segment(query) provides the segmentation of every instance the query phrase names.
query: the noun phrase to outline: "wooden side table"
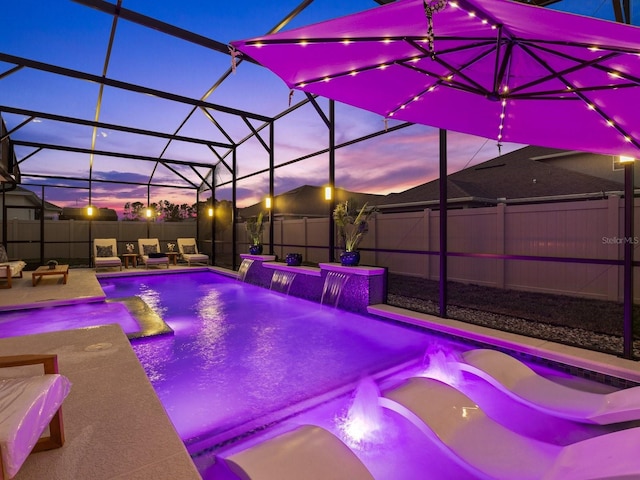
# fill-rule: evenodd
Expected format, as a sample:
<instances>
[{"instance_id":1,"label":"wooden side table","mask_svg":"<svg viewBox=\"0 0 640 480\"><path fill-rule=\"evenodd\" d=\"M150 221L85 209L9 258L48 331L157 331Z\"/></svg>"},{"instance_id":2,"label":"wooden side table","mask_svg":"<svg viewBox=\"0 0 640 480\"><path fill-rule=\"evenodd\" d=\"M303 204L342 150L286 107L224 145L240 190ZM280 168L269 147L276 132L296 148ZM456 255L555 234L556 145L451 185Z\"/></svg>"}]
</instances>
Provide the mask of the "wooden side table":
<instances>
[{"instance_id":1,"label":"wooden side table","mask_svg":"<svg viewBox=\"0 0 640 480\"><path fill-rule=\"evenodd\" d=\"M179 252L171 251L170 252L166 252L167 257L168 256L170 261L173 265L177 265L177 259L179 255Z\"/></svg>"},{"instance_id":2,"label":"wooden side table","mask_svg":"<svg viewBox=\"0 0 640 480\"><path fill-rule=\"evenodd\" d=\"M125 253L127 254L122 254L122 256L124 260L124 264L125 268L129 268L129 264L131 260L133 268L137 268L137 262L138 254L130 253Z\"/></svg>"}]
</instances>

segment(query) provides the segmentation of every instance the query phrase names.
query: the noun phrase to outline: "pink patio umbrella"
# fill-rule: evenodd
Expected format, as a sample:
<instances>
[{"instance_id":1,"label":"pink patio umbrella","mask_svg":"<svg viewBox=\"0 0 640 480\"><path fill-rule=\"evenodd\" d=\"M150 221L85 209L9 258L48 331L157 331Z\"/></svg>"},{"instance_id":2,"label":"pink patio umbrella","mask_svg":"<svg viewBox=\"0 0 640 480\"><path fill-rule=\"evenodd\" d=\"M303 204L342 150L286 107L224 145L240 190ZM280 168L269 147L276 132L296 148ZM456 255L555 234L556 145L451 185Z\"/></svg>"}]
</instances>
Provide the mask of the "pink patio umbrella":
<instances>
[{"instance_id":1,"label":"pink patio umbrella","mask_svg":"<svg viewBox=\"0 0 640 480\"><path fill-rule=\"evenodd\" d=\"M386 118L407 121L509 142L592 152L640 157L640 28L503 0L463 0L451 1L401 0L356 14L292 30L231 43L236 49L278 74L290 88L316 94L377 113Z\"/></svg>"}]
</instances>

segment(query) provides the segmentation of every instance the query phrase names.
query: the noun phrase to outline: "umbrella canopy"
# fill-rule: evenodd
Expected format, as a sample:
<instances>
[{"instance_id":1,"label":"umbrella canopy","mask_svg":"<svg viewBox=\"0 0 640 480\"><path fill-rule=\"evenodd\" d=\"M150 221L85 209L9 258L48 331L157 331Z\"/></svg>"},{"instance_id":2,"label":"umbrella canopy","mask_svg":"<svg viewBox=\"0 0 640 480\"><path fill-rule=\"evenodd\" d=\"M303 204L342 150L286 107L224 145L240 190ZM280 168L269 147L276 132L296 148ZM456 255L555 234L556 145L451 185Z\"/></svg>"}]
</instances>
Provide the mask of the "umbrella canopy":
<instances>
[{"instance_id":1,"label":"umbrella canopy","mask_svg":"<svg viewBox=\"0 0 640 480\"><path fill-rule=\"evenodd\" d=\"M506 0L463 0L453 1L401 0L397 2L348 16L275 34L231 43L234 47L280 76L290 88L315 94L378 113L386 118L407 121L509 142L616 155L640 156L640 28L556 11Z\"/></svg>"}]
</instances>

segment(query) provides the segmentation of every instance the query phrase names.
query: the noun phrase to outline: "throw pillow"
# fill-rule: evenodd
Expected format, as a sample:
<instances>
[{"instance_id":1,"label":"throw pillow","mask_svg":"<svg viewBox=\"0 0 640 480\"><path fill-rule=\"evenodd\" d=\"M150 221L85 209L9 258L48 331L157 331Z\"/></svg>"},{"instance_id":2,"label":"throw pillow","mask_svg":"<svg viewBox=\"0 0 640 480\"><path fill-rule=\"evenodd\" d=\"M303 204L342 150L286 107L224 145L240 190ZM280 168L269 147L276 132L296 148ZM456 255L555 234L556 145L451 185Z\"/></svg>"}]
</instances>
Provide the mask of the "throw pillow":
<instances>
[{"instance_id":1,"label":"throw pillow","mask_svg":"<svg viewBox=\"0 0 640 480\"><path fill-rule=\"evenodd\" d=\"M196 249L195 245L183 245L183 253L186 254L196 254Z\"/></svg>"},{"instance_id":2,"label":"throw pillow","mask_svg":"<svg viewBox=\"0 0 640 480\"><path fill-rule=\"evenodd\" d=\"M98 257L112 257L114 256L112 246L108 245L110 246L96 246L97 256Z\"/></svg>"},{"instance_id":3,"label":"throw pillow","mask_svg":"<svg viewBox=\"0 0 640 480\"><path fill-rule=\"evenodd\" d=\"M6 250L4 246L0 244L0 263L8 262L9 261L8 256Z\"/></svg>"},{"instance_id":4,"label":"throw pillow","mask_svg":"<svg viewBox=\"0 0 640 480\"><path fill-rule=\"evenodd\" d=\"M155 245L143 245L143 254L148 256L149 254L154 253L158 253L157 250L157 246Z\"/></svg>"}]
</instances>

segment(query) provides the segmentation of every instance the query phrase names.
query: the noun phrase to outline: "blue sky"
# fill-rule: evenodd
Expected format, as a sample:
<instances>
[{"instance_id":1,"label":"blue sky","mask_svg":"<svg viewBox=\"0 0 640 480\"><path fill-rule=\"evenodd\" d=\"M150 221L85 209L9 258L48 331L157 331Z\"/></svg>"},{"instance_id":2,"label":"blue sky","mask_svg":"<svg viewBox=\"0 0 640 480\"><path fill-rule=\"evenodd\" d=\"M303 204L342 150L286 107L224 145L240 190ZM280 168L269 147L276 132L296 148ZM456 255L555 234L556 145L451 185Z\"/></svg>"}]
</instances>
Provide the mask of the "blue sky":
<instances>
[{"instance_id":1,"label":"blue sky","mask_svg":"<svg viewBox=\"0 0 640 480\"><path fill-rule=\"evenodd\" d=\"M102 71L113 17L69 0L22 0L3 3L3 27L0 31L0 52L100 75ZM230 57L120 19L106 73L107 77L199 99L228 68ZM438 132L432 128L416 125L336 152L336 185L350 190L383 194L400 191L438 177ZM223 43L267 33L299 4L298 0L281 2L196 0L170 1L124 0L121 6ZM2 77L14 65L0 61L0 104L94 120L99 91L99 85L27 69ZM104 89L99 121L173 134L192 108L170 101L108 87ZM281 80L265 69L246 62L208 98L209 102L271 116L288 107L289 91ZM276 165L326 147L329 132L311 106L306 106L275 124ZM207 147L175 142L167 148L167 141L109 130L97 132L96 149L210 163L215 158ZM90 148L93 129L44 120L31 122L14 133L11 138ZM44 172L81 178L88 174L90 155L44 150L29 158L20 166L24 174ZM449 133L449 171L454 171L497 156L496 141ZM326 154L276 171L276 194L304 184L322 185L328 181ZM376 7L372 0L315 0L285 28L292 28ZM343 142L384 128L383 118L342 104L337 106L337 143ZM126 179L147 179L153 170L154 163L93 156L93 178ZM147 201L147 187L93 183L92 204L120 209L126 201ZM268 168L268 156L258 141L250 141L238 149L239 176ZM178 134L225 142L225 137L197 110ZM267 174L239 182L239 206L250 205L268 194ZM565 0L553 7L612 19L610 1ZM60 205L83 206L88 203L88 190L48 189L47 199ZM195 193L190 190L153 187L148 192L151 203L165 198L178 203L195 203ZM251 131L240 119L223 113L215 117L236 142ZM176 177L160 166L153 177L160 182L174 182ZM25 120L24 116L6 113L5 119L10 130ZM31 147L18 147L19 159L34 151ZM185 176L197 181L197 175L185 168L178 168ZM230 197L229 187L219 191L219 198ZM518 146L503 145L503 154ZM302 93L296 92L294 102L302 99ZM218 178L222 183L230 178L223 174Z\"/></svg>"}]
</instances>

